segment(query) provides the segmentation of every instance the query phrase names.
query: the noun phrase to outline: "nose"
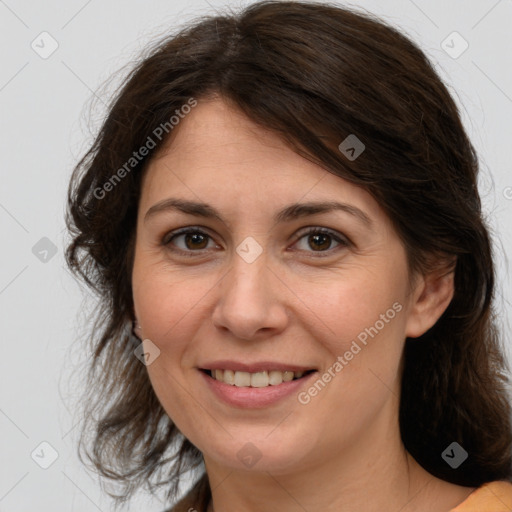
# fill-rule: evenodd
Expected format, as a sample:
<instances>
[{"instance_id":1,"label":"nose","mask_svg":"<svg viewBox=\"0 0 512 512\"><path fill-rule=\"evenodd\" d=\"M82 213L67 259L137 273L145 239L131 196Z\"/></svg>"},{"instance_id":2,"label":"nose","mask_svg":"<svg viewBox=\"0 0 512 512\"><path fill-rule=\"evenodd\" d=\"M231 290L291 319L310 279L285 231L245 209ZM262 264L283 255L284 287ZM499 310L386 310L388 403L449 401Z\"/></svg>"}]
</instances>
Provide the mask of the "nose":
<instances>
[{"instance_id":1,"label":"nose","mask_svg":"<svg viewBox=\"0 0 512 512\"><path fill-rule=\"evenodd\" d=\"M274 336L284 330L289 320L285 301L286 287L278 277L276 273L268 264L264 251L254 262L248 263L236 253L232 266L220 282L217 289L217 301L212 318L214 325L221 330L229 331L235 339L251 340Z\"/></svg>"}]
</instances>

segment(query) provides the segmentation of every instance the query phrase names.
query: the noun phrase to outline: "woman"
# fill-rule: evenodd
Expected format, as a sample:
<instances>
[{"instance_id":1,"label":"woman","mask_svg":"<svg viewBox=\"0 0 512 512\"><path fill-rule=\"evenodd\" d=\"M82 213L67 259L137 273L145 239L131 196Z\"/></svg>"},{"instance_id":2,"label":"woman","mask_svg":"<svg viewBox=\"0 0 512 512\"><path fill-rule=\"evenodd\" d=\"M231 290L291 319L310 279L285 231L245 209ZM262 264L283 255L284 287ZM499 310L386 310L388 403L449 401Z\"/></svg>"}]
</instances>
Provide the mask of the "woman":
<instances>
[{"instance_id":1,"label":"woman","mask_svg":"<svg viewBox=\"0 0 512 512\"><path fill-rule=\"evenodd\" d=\"M68 225L74 237L66 253L70 267L98 292L102 307L93 332L94 354L90 372L89 421L84 427L81 447L86 446L87 432L95 431L87 457L102 475L122 485L118 500L127 500L140 485L167 487L169 499L176 503L180 478L190 469L198 482L171 511L293 510L352 511L500 511L512 508L512 436L505 364L493 318L494 269L489 234L482 217L477 185L478 162L452 99L424 54L407 38L380 20L329 4L269 1L252 4L239 14L205 18L158 44L138 66L117 96L94 145L77 166L70 185Z\"/></svg>"}]
</instances>

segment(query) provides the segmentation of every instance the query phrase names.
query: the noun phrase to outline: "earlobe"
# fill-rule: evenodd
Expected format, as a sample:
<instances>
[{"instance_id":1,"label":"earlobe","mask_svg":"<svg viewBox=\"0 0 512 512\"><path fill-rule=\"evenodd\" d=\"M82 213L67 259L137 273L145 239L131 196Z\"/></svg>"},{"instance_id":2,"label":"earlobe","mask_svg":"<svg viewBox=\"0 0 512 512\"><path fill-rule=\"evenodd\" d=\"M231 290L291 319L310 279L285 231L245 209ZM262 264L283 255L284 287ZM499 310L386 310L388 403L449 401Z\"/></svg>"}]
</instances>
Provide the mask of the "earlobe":
<instances>
[{"instance_id":1,"label":"earlobe","mask_svg":"<svg viewBox=\"0 0 512 512\"><path fill-rule=\"evenodd\" d=\"M449 305L454 295L454 269L443 273L438 270L431 273L419 279L413 294L413 298L409 310L405 333L407 337L414 338L421 336L433 326L442 315Z\"/></svg>"},{"instance_id":2,"label":"earlobe","mask_svg":"<svg viewBox=\"0 0 512 512\"><path fill-rule=\"evenodd\" d=\"M134 319L132 322L132 333L136 338L141 339L140 335L141 329L141 327L137 319Z\"/></svg>"}]
</instances>

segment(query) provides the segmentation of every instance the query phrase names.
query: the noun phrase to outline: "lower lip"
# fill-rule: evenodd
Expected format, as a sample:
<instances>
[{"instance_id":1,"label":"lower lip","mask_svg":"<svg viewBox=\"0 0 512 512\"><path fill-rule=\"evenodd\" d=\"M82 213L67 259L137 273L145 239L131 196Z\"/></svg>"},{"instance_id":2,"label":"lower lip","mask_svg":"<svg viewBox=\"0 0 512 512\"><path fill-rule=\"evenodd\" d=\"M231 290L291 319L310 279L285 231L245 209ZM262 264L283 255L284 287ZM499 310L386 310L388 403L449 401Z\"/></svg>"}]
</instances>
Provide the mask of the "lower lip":
<instances>
[{"instance_id":1,"label":"lower lip","mask_svg":"<svg viewBox=\"0 0 512 512\"><path fill-rule=\"evenodd\" d=\"M263 387L259 388L255 387L238 387L234 385L230 385L215 379L203 371L199 370L209 387L215 395L231 406L243 408L262 408L273 404L295 393L309 381L317 372L312 372L301 378L276 385Z\"/></svg>"}]
</instances>

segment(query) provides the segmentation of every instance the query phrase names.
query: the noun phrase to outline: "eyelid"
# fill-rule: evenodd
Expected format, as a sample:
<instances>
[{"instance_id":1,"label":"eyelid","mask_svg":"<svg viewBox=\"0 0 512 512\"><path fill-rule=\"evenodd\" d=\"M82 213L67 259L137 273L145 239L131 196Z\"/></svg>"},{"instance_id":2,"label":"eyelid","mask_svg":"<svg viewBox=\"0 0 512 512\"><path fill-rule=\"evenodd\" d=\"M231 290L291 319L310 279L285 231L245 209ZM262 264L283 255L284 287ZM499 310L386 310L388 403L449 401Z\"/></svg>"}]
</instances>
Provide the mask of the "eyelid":
<instances>
[{"instance_id":1,"label":"eyelid","mask_svg":"<svg viewBox=\"0 0 512 512\"><path fill-rule=\"evenodd\" d=\"M313 225L304 227L298 232L294 238L294 245L303 238L310 234L319 233L328 235L339 244L338 248L330 249L323 251L302 251L318 255L312 257L325 257L330 256L334 252L341 247L348 247L353 245L350 239L345 235L335 230L319 226ZM214 237L208 232L208 228L201 226L186 226L188 227L179 228L165 234L161 241L161 245L166 247L171 245L171 240L179 236L189 234L201 234L207 236L210 240L214 241ZM202 254L209 249L190 250L184 250L177 248L171 248L172 252L180 253L183 255L190 256Z\"/></svg>"},{"instance_id":2,"label":"eyelid","mask_svg":"<svg viewBox=\"0 0 512 512\"><path fill-rule=\"evenodd\" d=\"M352 243L347 236L333 229L320 226L313 225L302 228L296 235L296 240L297 240L308 234L317 233L328 234L341 243L344 243L348 245Z\"/></svg>"},{"instance_id":3,"label":"eyelid","mask_svg":"<svg viewBox=\"0 0 512 512\"><path fill-rule=\"evenodd\" d=\"M349 247L353 245L349 238L337 231L332 229L319 226L310 226L304 228L298 232L295 238L294 245L307 235L316 233L325 234L329 236L338 243L338 247L331 248L325 251L304 251L315 255L314 258L319 258L332 256L332 255L337 253L341 249Z\"/></svg>"},{"instance_id":4,"label":"eyelid","mask_svg":"<svg viewBox=\"0 0 512 512\"><path fill-rule=\"evenodd\" d=\"M179 235L187 234L192 233L200 233L208 236L213 239L213 236L209 234L208 229L202 226L185 226L187 227L178 228L174 230L168 232L163 236L161 241L162 245L168 245L171 240L175 237Z\"/></svg>"},{"instance_id":5,"label":"eyelid","mask_svg":"<svg viewBox=\"0 0 512 512\"><path fill-rule=\"evenodd\" d=\"M186 256L195 256L200 255L204 253L204 251L208 251L208 249L203 249L195 251L189 250L185 250L178 248L171 248L171 240L179 236L189 234L201 234L206 235L211 241L215 241L214 240L213 236L209 234L208 229L202 226L186 226L188 227L179 228L175 230L169 232L164 235L161 240L161 245L170 250L171 252Z\"/></svg>"}]
</instances>

